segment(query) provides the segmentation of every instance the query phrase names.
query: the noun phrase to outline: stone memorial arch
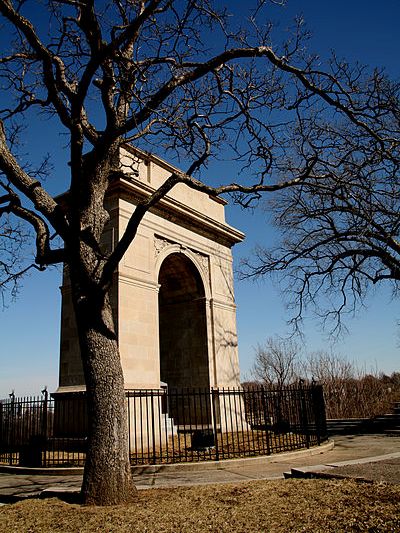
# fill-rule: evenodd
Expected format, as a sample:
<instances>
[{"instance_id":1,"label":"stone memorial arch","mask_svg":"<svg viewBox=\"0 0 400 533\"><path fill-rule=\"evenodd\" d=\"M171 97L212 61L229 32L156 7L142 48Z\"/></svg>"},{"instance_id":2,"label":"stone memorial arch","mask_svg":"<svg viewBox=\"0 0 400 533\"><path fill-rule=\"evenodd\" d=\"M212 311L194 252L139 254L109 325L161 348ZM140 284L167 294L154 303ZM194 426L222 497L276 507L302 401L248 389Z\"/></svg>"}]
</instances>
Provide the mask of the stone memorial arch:
<instances>
[{"instance_id":1,"label":"stone memorial arch","mask_svg":"<svg viewBox=\"0 0 400 533\"><path fill-rule=\"evenodd\" d=\"M162 387L236 387L240 385L236 327L236 310L234 297L231 247L245 238L243 234L226 223L224 213L225 201L188 188L180 184L146 215L140 226L138 233L115 273L111 296L126 389L158 389ZM103 237L103 246L110 250L122 233L137 202L160 186L175 168L159 158L128 146L120 152L120 172L110 184L106 206L110 214L110 221ZM85 388L70 294L68 272L65 270L62 288L62 314L59 386L55 396L84 390Z\"/></svg>"}]
</instances>

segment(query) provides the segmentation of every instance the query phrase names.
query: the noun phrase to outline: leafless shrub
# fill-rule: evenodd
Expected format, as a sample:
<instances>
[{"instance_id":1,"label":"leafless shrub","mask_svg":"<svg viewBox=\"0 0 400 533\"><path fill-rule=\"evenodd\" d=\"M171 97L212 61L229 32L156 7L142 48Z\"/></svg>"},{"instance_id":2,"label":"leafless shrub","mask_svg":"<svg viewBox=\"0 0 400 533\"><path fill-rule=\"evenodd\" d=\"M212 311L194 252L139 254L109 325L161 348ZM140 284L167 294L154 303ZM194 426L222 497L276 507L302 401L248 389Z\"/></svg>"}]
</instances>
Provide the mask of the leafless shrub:
<instances>
[{"instance_id":1,"label":"leafless shrub","mask_svg":"<svg viewBox=\"0 0 400 533\"><path fill-rule=\"evenodd\" d=\"M383 414L390 411L394 401L400 400L400 373L395 372L390 376L380 373L377 369L368 373L365 368L361 368L345 357L333 352L319 351L310 353L304 358L300 358L300 347L292 341L276 337L270 337L262 344L258 344L255 350L255 359L252 372L254 378L254 382L246 382L245 386L253 386L260 383L270 387L276 387L280 388L293 383L301 379L317 382L323 386L327 419L354 418L368 418Z\"/></svg>"},{"instance_id":2,"label":"leafless shrub","mask_svg":"<svg viewBox=\"0 0 400 533\"><path fill-rule=\"evenodd\" d=\"M327 418L366 418L375 416L389 411L394 400L400 397L400 380L396 379L397 374L393 373L393 379L377 372L367 373L365 369L360 369L356 364L337 354L321 351L309 354L302 365L303 373L310 379L314 379L323 385Z\"/></svg>"},{"instance_id":3,"label":"leafless shrub","mask_svg":"<svg viewBox=\"0 0 400 533\"><path fill-rule=\"evenodd\" d=\"M292 341L276 337L268 337L264 344L258 344L255 350L255 360L253 368L253 374L256 380L268 386L276 386L280 388L294 382L298 378L298 373L296 368L300 350L299 346Z\"/></svg>"}]
</instances>

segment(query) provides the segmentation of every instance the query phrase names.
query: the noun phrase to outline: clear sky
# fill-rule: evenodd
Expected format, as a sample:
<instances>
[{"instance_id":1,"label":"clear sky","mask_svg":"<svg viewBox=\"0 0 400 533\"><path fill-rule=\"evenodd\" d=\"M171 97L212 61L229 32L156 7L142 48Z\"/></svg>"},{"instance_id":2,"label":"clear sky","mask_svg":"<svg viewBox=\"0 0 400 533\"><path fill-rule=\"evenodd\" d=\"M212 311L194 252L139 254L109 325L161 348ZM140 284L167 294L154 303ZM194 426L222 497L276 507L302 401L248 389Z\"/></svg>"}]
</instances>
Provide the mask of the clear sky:
<instances>
[{"instance_id":1,"label":"clear sky","mask_svg":"<svg viewBox=\"0 0 400 533\"><path fill-rule=\"evenodd\" d=\"M14 388L17 395L39 393L45 384L52 391L57 387L59 343L60 299L60 271L54 269L45 273L34 273L26 280L18 299L0 314L0 398L5 397ZM371 0L336 0L332 2L317 0L289 0L283 12L271 7L272 16L284 27L296 13L302 13L313 35L309 48L325 58L333 48L339 56L371 66L385 67L393 78L399 79L400 23L400 2L396 0L375 1ZM389 291L382 285L355 318L347 320L348 334L339 340L332 339L321 331L316 321L311 318L307 319L305 327L305 350L332 349L368 368L376 367L388 373L400 369L399 327L397 323L400 318L399 301L391 301ZM287 331L286 323L287 315L278 288L267 280L261 283L236 281L236 291L240 362L243 377L249 377L253 356L253 346L274 334L284 335ZM248 239L234 250L235 261L250 253L256 243L267 244L273 235L260 211L252 214L233 207L227 207L227 220L246 233ZM25 146L27 153L43 152L43 147L51 138L51 125L45 122ZM61 151L57 159L57 170L62 176L66 171L67 150ZM236 15L240 16L245 2L235 0L228 3Z\"/></svg>"}]
</instances>

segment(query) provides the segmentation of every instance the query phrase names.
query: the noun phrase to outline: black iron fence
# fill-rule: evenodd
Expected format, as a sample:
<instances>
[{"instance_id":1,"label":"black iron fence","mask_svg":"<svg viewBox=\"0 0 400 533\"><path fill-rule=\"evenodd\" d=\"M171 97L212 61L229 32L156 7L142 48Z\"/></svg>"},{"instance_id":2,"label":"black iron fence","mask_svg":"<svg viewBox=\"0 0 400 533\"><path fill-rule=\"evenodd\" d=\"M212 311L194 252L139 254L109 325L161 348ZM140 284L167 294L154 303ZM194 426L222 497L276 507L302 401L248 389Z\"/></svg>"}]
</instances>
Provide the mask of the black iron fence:
<instances>
[{"instance_id":1,"label":"black iron fence","mask_svg":"<svg viewBox=\"0 0 400 533\"><path fill-rule=\"evenodd\" d=\"M271 454L319 445L327 438L325 413L322 389L319 385L302 385L278 389L267 389L263 388L245 389L222 388L218 389L150 390L132 390L126 392L131 463L138 465L215 460ZM49 396L45 390L41 397L15 398L12 394L9 399L0 401L0 464L16 465L33 467L46 466L83 466L86 457L87 416L85 394L81 393Z\"/></svg>"}]
</instances>

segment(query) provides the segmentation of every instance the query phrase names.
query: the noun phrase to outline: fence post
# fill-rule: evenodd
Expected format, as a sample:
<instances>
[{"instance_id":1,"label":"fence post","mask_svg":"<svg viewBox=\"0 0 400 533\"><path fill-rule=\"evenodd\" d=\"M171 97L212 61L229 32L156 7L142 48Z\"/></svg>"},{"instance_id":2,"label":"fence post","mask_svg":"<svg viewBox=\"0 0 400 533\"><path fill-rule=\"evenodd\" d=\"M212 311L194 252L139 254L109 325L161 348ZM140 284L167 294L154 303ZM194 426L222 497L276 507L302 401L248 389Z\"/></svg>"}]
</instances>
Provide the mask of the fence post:
<instances>
[{"instance_id":1,"label":"fence post","mask_svg":"<svg viewBox=\"0 0 400 533\"><path fill-rule=\"evenodd\" d=\"M131 426L130 407L130 400L129 391L125 391L126 411L127 416L128 436L128 450L129 458L131 461L131 429L130 424Z\"/></svg>"},{"instance_id":2,"label":"fence post","mask_svg":"<svg viewBox=\"0 0 400 533\"><path fill-rule=\"evenodd\" d=\"M218 443L217 424L217 418L215 402L217 398L219 401L219 389L216 389L212 388L211 391L212 408L213 428L214 433L215 437L215 450L216 454L215 457L215 461L219 461L219 447Z\"/></svg>"},{"instance_id":3,"label":"fence post","mask_svg":"<svg viewBox=\"0 0 400 533\"><path fill-rule=\"evenodd\" d=\"M9 464L11 465L13 464L12 457L13 453L12 452L13 445L15 444L15 422L14 418L15 412L15 397L14 390L9 394L10 400L10 405L9 428L9 436L10 434L9 443L10 447L9 448Z\"/></svg>"},{"instance_id":4,"label":"fence post","mask_svg":"<svg viewBox=\"0 0 400 533\"><path fill-rule=\"evenodd\" d=\"M311 386L313 407L314 414L315 420L316 431L318 446L321 442L321 433L323 433L322 438L325 440L327 436L326 423L325 405L322 385L318 385L313 379Z\"/></svg>"},{"instance_id":5,"label":"fence post","mask_svg":"<svg viewBox=\"0 0 400 533\"><path fill-rule=\"evenodd\" d=\"M270 444L270 433L268 430L269 422L268 424L267 409L267 404L265 395L266 393L264 386L261 386L261 394L263 411L264 415L265 435L266 435L267 455L271 455Z\"/></svg>"},{"instance_id":6,"label":"fence post","mask_svg":"<svg viewBox=\"0 0 400 533\"><path fill-rule=\"evenodd\" d=\"M153 464L156 464L156 443L155 430L154 409L154 401L153 390L150 390L151 404L151 415L152 435L152 439L153 459Z\"/></svg>"},{"instance_id":7,"label":"fence post","mask_svg":"<svg viewBox=\"0 0 400 533\"><path fill-rule=\"evenodd\" d=\"M42 433L43 455L43 466L46 466L47 460L47 438L48 422L47 417L48 419L48 391L46 385L42 391L43 397L42 420Z\"/></svg>"},{"instance_id":8,"label":"fence post","mask_svg":"<svg viewBox=\"0 0 400 533\"><path fill-rule=\"evenodd\" d=\"M305 394L305 390L303 386L303 380L300 380L299 383L300 396L301 404L301 419L304 430L306 437L306 444L307 448L310 448L310 441L309 428L307 412L307 404Z\"/></svg>"}]
</instances>

